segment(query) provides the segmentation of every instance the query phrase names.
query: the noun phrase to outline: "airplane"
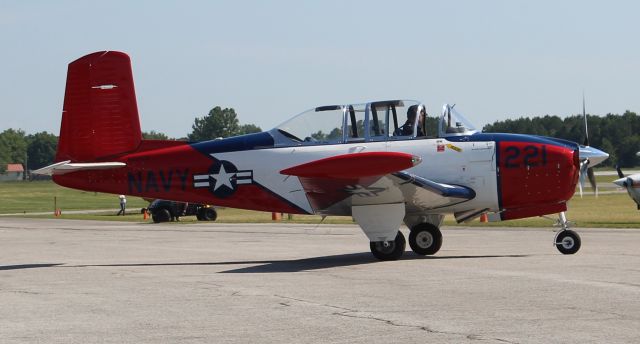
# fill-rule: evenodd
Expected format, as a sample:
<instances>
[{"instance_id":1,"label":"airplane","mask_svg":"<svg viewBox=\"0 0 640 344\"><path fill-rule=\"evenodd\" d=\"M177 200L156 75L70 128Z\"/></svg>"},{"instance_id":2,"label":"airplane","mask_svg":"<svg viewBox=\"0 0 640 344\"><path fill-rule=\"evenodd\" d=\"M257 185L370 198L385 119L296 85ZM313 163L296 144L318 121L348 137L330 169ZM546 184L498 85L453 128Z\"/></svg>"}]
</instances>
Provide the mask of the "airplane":
<instances>
[{"instance_id":1,"label":"airplane","mask_svg":"<svg viewBox=\"0 0 640 344\"><path fill-rule=\"evenodd\" d=\"M618 165L616 168L619 179L612 182L620 187L625 188L627 192L630 197L636 204L639 211L640 209L640 190L637 189L640 188L640 173L625 176Z\"/></svg>"},{"instance_id":2,"label":"airplane","mask_svg":"<svg viewBox=\"0 0 640 344\"><path fill-rule=\"evenodd\" d=\"M581 166L587 158L581 156L581 147L574 142L555 138L529 135L479 132L453 105L444 104L437 128L425 128L426 105L412 100L389 100L319 106L304 112L265 132L201 142L142 140L130 59L124 52L102 51L83 56L69 64L59 141L55 163L35 172L50 175L57 184L81 190L200 203L262 211L329 216L351 216L368 238L372 255L381 260L397 260L405 252L406 240L399 226L403 223L409 228L409 245L417 255L434 255L443 243L441 228L445 214L452 214L458 222L466 222L487 214L490 221L503 221L558 213L561 229L554 238L555 247L563 254L575 254L580 248L580 236L570 228L565 215L567 202L575 193ZM591 165L609 155L590 146ZM403 124L406 112L412 120Z\"/></svg>"}]
</instances>

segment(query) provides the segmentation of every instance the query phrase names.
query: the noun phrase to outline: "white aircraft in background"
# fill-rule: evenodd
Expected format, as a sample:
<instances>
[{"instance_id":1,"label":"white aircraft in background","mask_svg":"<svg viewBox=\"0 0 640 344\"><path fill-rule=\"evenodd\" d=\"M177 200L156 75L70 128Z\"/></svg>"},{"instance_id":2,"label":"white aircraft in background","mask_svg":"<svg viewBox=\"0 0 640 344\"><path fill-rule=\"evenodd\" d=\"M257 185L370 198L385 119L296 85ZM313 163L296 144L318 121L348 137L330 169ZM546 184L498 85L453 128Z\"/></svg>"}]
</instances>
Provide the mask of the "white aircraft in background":
<instances>
[{"instance_id":1,"label":"white aircraft in background","mask_svg":"<svg viewBox=\"0 0 640 344\"><path fill-rule=\"evenodd\" d=\"M639 211L640 209L640 173L625 176L621 170L620 167L616 166L617 171L619 179L612 182L621 187L625 188L627 192L631 198L636 204Z\"/></svg>"}]
</instances>

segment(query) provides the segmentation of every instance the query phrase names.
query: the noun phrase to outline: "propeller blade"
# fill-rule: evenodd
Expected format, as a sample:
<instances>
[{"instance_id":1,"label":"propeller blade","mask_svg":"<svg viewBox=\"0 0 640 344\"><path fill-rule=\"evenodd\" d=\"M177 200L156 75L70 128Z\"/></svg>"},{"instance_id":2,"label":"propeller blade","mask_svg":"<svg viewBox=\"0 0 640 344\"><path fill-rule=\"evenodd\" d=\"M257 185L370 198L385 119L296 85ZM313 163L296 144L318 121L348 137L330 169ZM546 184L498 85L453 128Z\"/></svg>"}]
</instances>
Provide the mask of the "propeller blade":
<instances>
[{"instance_id":1,"label":"propeller blade","mask_svg":"<svg viewBox=\"0 0 640 344\"><path fill-rule=\"evenodd\" d=\"M587 177L589 165L589 159L585 159L580 162L579 177L579 188L581 199L583 195L583 189L585 182L585 178Z\"/></svg>"},{"instance_id":2,"label":"propeller blade","mask_svg":"<svg viewBox=\"0 0 640 344\"><path fill-rule=\"evenodd\" d=\"M589 141L588 127L587 123L587 119L585 103L585 96L583 91L583 115L585 130L585 136L584 145L586 146L590 146Z\"/></svg>"},{"instance_id":3,"label":"propeller blade","mask_svg":"<svg viewBox=\"0 0 640 344\"><path fill-rule=\"evenodd\" d=\"M579 192L581 199L583 196L583 189L584 179L581 173L580 178L580 180L578 185L579 187Z\"/></svg>"},{"instance_id":4,"label":"propeller blade","mask_svg":"<svg viewBox=\"0 0 640 344\"><path fill-rule=\"evenodd\" d=\"M631 198L635 200L634 195L635 189L634 191L633 185L633 181L631 178L627 178L623 183L624 187L625 187L628 194ZM638 205L639 206L640 208L640 205Z\"/></svg>"},{"instance_id":5,"label":"propeller blade","mask_svg":"<svg viewBox=\"0 0 640 344\"><path fill-rule=\"evenodd\" d=\"M615 166L619 179L620 178L624 178L624 174L623 173L618 165Z\"/></svg>"},{"instance_id":6,"label":"propeller blade","mask_svg":"<svg viewBox=\"0 0 640 344\"><path fill-rule=\"evenodd\" d=\"M591 186L594 191L596 198L598 195L598 191L595 176L593 170L593 168L588 168L587 171L587 175Z\"/></svg>"}]
</instances>

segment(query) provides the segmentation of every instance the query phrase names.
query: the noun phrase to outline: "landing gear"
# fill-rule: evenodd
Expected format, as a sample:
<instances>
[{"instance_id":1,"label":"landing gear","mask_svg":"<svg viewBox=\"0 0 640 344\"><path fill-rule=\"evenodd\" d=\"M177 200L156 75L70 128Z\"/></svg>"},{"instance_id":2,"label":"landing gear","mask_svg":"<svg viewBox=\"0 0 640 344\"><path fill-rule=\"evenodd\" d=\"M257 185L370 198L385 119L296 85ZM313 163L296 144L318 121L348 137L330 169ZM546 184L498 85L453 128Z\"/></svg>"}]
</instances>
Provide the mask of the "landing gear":
<instances>
[{"instance_id":1,"label":"landing gear","mask_svg":"<svg viewBox=\"0 0 640 344\"><path fill-rule=\"evenodd\" d=\"M396 237L393 241L382 241L370 242L370 248L373 255L377 258L384 261L393 260L399 259L402 255L405 249L406 245L406 241L404 235L399 230Z\"/></svg>"},{"instance_id":2,"label":"landing gear","mask_svg":"<svg viewBox=\"0 0 640 344\"><path fill-rule=\"evenodd\" d=\"M198 220L203 221L215 221L217 218L217 213L214 208L207 207L209 208L200 208L197 213L196 215Z\"/></svg>"},{"instance_id":3,"label":"landing gear","mask_svg":"<svg viewBox=\"0 0 640 344\"><path fill-rule=\"evenodd\" d=\"M558 223L561 229L557 234L554 241L556 247L561 253L566 254L574 254L580 249L581 245L581 240L579 235L574 231L569 229L570 224L567 220L564 212L559 213L559 218Z\"/></svg>"},{"instance_id":4,"label":"landing gear","mask_svg":"<svg viewBox=\"0 0 640 344\"><path fill-rule=\"evenodd\" d=\"M580 249L581 245L581 240L579 235L575 231L569 230L563 230L558 233L556 237L555 242L556 247L561 253L566 254L574 254Z\"/></svg>"},{"instance_id":5,"label":"landing gear","mask_svg":"<svg viewBox=\"0 0 640 344\"><path fill-rule=\"evenodd\" d=\"M156 210L152 212L152 219L154 223L169 222L172 218L171 214L169 210L165 208L161 208Z\"/></svg>"},{"instance_id":6,"label":"landing gear","mask_svg":"<svg viewBox=\"0 0 640 344\"><path fill-rule=\"evenodd\" d=\"M440 250L442 243L442 235L438 227L429 223L422 223L412 227L409 237L409 243L411 248L416 254L423 255L433 255Z\"/></svg>"}]
</instances>

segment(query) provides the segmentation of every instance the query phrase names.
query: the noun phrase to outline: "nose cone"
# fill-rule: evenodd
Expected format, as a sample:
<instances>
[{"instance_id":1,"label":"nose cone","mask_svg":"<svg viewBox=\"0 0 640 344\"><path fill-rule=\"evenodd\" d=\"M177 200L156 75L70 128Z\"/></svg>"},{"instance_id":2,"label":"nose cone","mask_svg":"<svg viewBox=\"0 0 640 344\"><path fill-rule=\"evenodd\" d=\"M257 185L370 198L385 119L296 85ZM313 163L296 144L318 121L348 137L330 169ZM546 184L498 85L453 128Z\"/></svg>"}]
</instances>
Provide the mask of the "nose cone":
<instances>
[{"instance_id":1,"label":"nose cone","mask_svg":"<svg viewBox=\"0 0 640 344\"><path fill-rule=\"evenodd\" d=\"M590 146L586 146L580 145L579 150L579 157L581 161L585 159L589 159L589 167L593 167L601 163L606 160L609 156L609 154L596 148Z\"/></svg>"},{"instance_id":2,"label":"nose cone","mask_svg":"<svg viewBox=\"0 0 640 344\"><path fill-rule=\"evenodd\" d=\"M624 178L623 178L618 179L614 181L612 182L620 187L626 187L625 182L627 179L625 176Z\"/></svg>"}]
</instances>

